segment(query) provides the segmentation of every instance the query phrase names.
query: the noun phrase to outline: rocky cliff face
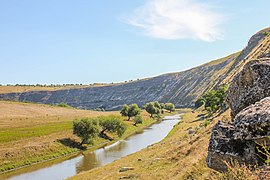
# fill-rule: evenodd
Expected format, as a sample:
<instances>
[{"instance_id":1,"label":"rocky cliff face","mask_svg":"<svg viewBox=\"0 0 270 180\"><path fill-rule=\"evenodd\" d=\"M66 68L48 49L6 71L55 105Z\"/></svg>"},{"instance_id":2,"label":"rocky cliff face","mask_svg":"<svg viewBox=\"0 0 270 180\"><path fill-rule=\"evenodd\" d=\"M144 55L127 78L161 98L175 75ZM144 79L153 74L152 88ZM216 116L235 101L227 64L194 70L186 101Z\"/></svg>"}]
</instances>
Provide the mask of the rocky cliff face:
<instances>
[{"instance_id":1,"label":"rocky cliff face","mask_svg":"<svg viewBox=\"0 0 270 180\"><path fill-rule=\"evenodd\" d=\"M172 102L178 107L188 106L192 106L195 99L211 88L220 83L231 66L238 54L234 54L227 57L183 72L167 74L155 77L123 84L99 87L93 87L77 89L72 89L53 91L37 91L21 93L0 94L0 99L4 100L23 101L51 104L55 104L64 102L74 107L85 109L94 109L100 107L104 108L107 110L112 110L119 109L122 105L127 104L135 103L142 105L149 101Z\"/></svg>"},{"instance_id":2,"label":"rocky cliff face","mask_svg":"<svg viewBox=\"0 0 270 180\"><path fill-rule=\"evenodd\" d=\"M251 104L253 104L258 101L266 97L270 96L270 59L263 59L259 60L254 60L249 62L240 73L236 76L232 82L228 91L227 101L231 108L233 117L234 117L243 109Z\"/></svg>"},{"instance_id":3,"label":"rocky cliff face","mask_svg":"<svg viewBox=\"0 0 270 180\"><path fill-rule=\"evenodd\" d=\"M270 34L269 36L270 29L265 29L254 35L250 40L246 48L241 53L237 53L229 56L203 65L183 72L167 74L155 77L133 82L115 85L99 87L92 87L76 89L69 89L54 91L38 91L19 93L0 94L0 100L4 100L23 101L50 104L55 104L63 102L77 108L88 109L94 109L100 107L110 110L118 109L124 104L136 103L142 105L149 101L172 102L178 107L182 107L193 106L195 100L207 91L221 84L230 83L232 78L243 66L247 62L255 57L268 57L270 50Z\"/></svg>"},{"instance_id":4,"label":"rocky cliff face","mask_svg":"<svg viewBox=\"0 0 270 180\"><path fill-rule=\"evenodd\" d=\"M235 160L241 163L252 165L262 165L266 159L265 153L262 153L263 149L262 147L265 146L269 149L270 123L270 78L270 65L269 67L270 59L261 59L252 61L246 64L243 69L233 80L228 91L228 102L232 110L233 119L232 123L228 122L220 122L214 127L210 141L208 151L207 163L209 167L219 171L225 171L228 170L224 161L231 162L231 160Z\"/></svg>"}]
</instances>

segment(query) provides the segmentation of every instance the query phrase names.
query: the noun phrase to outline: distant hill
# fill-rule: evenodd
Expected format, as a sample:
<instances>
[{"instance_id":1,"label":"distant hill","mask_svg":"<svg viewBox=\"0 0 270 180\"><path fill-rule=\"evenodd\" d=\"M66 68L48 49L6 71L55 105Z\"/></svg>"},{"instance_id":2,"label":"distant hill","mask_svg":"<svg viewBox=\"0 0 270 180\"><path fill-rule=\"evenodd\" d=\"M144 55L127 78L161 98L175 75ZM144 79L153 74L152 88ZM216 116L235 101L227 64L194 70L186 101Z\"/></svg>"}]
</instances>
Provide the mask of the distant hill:
<instances>
[{"instance_id":1,"label":"distant hill","mask_svg":"<svg viewBox=\"0 0 270 180\"><path fill-rule=\"evenodd\" d=\"M234 75L240 70L247 61L258 58L269 57L270 55L270 27L257 33L251 37L247 46L242 51L191 69L186 71L166 74L151 78L125 83L113 85L106 85L98 87L68 88L51 91L37 91L9 93L0 94L0 99L5 100L34 102L48 104L57 104L63 102L77 108L88 109L103 108L107 110L115 110L120 108L124 104L136 103L142 105L149 101L172 102L178 107L189 107L194 105L194 101L205 92L222 84L229 83Z\"/></svg>"}]
</instances>

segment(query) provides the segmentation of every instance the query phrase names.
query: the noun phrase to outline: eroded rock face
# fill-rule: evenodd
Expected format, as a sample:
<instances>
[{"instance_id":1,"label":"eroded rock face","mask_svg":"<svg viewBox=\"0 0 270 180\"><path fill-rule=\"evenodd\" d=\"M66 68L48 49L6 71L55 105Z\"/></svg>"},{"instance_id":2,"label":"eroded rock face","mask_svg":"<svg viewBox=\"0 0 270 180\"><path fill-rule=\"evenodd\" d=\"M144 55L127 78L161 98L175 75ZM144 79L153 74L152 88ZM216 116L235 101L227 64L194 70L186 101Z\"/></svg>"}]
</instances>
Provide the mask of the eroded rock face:
<instances>
[{"instance_id":1,"label":"eroded rock face","mask_svg":"<svg viewBox=\"0 0 270 180\"><path fill-rule=\"evenodd\" d=\"M233 135L234 135L234 139L253 140L257 140L269 137L270 135L270 97L268 97L254 104L249 106L243 110L235 117L234 122L235 131Z\"/></svg>"},{"instance_id":2,"label":"eroded rock face","mask_svg":"<svg viewBox=\"0 0 270 180\"><path fill-rule=\"evenodd\" d=\"M246 163L255 165L256 164L262 164L261 160L262 161L259 157L256 152L256 143L252 141L245 141L240 139L236 139L232 138L234 137L235 128L232 124L220 121L214 126L208 149L208 155L206 161L208 166L211 168L221 172L227 171L227 166L224 161L229 162L231 162L231 160L236 160L240 163Z\"/></svg>"},{"instance_id":3,"label":"eroded rock face","mask_svg":"<svg viewBox=\"0 0 270 180\"><path fill-rule=\"evenodd\" d=\"M266 97L270 96L270 59L266 58L268 59L258 60L254 60L246 64L243 69L233 80L229 88L228 93L227 100L232 111L232 116L234 117L242 110L250 105L255 103Z\"/></svg>"},{"instance_id":4,"label":"eroded rock face","mask_svg":"<svg viewBox=\"0 0 270 180\"><path fill-rule=\"evenodd\" d=\"M213 130L208 149L207 165L211 168L221 172L228 170L225 162L236 161L241 164L254 165L263 165L267 158L264 152L265 146L269 149L270 142L269 138L270 134L270 59L261 59L252 61L246 64L241 72L235 76L228 91L227 100L232 111L233 120L232 123L226 122L220 122L216 124Z\"/></svg>"}]
</instances>

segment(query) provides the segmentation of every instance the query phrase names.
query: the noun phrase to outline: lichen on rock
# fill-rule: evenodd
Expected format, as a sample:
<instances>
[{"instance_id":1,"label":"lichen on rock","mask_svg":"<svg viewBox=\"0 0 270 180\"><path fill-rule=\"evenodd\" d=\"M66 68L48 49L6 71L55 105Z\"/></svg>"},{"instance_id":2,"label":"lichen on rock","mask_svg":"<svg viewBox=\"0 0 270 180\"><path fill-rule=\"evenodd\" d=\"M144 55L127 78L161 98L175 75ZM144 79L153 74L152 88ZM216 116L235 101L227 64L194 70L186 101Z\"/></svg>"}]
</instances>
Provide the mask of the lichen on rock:
<instances>
[{"instance_id":1,"label":"lichen on rock","mask_svg":"<svg viewBox=\"0 0 270 180\"><path fill-rule=\"evenodd\" d=\"M227 170L227 166L225 162L229 162L236 161L241 164L254 165L263 165L267 157L264 152L261 151L263 146L269 149L270 142L269 138L270 134L270 59L253 60L246 64L241 72L235 76L228 91L227 101L232 111L232 115L233 119L232 122L222 122L220 121L214 126L208 148L208 154L206 162L209 167L218 171L223 172Z\"/></svg>"},{"instance_id":2,"label":"lichen on rock","mask_svg":"<svg viewBox=\"0 0 270 180\"><path fill-rule=\"evenodd\" d=\"M254 60L246 64L243 69L233 80L228 90L228 92L227 101L232 111L232 116L234 117L242 110L250 105L255 103L266 97L270 96L270 59L264 59L262 60Z\"/></svg>"}]
</instances>

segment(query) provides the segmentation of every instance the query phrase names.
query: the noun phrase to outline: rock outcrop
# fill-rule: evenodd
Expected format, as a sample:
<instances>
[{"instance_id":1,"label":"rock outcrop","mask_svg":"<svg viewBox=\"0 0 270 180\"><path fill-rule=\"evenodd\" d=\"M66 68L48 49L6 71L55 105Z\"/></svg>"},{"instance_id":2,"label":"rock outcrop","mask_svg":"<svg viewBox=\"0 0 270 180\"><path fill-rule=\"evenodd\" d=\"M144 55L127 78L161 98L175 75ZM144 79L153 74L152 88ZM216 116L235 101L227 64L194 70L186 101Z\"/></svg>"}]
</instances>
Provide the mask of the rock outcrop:
<instances>
[{"instance_id":1,"label":"rock outcrop","mask_svg":"<svg viewBox=\"0 0 270 180\"><path fill-rule=\"evenodd\" d=\"M232 116L234 117L242 110L248 106L266 97L270 96L270 59L265 59L261 60L254 60L246 64L243 69L233 80L228 90L228 92L227 101L232 111Z\"/></svg>"},{"instance_id":2,"label":"rock outcrop","mask_svg":"<svg viewBox=\"0 0 270 180\"><path fill-rule=\"evenodd\" d=\"M268 139L269 136L270 138L270 97L267 97L258 102L257 102L253 105L251 105L246 108L239 113L238 114L234 119L234 124L235 130L233 134L234 139L251 140Z\"/></svg>"},{"instance_id":3,"label":"rock outcrop","mask_svg":"<svg viewBox=\"0 0 270 180\"><path fill-rule=\"evenodd\" d=\"M226 122L219 121L214 127L212 133L208 149L208 155L206 160L209 167L218 171L219 171L223 172L227 170L227 166L225 162L223 161L230 162L231 162L232 159L237 161L241 163L247 163L255 165L256 164L260 164L262 163L260 158L257 154L256 151L256 143L252 141L247 141L240 139L233 139L234 135L235 129L234 125Z\"/></svg>"},{"instance_id":4,"label":"rock outcrop","mask_svg":"<svg viewBox=\"0 0 270 180\"><path fill-rule=\"evenodd\" d=\"M262 152L263 150L262 146L267 146L269 149L270 123L270 96L270 71L270 59L263 59L259 60L255 60L246 64L243 69L233 80L228 92L228 102L232 110L233 119L232 123L228 122L220 122L214 126L208 149L207 165L211 168L222 172L227 170L226 162L237 161L241 164L256 165L262 165L266 159L265 153Z\"/></svg>"}]
</instances>

